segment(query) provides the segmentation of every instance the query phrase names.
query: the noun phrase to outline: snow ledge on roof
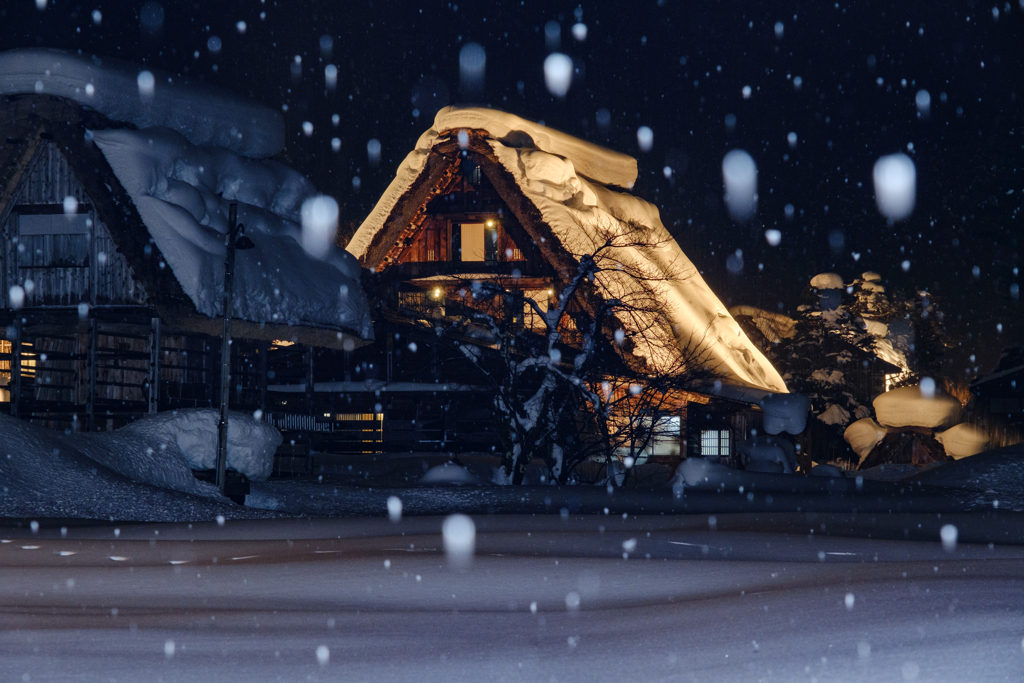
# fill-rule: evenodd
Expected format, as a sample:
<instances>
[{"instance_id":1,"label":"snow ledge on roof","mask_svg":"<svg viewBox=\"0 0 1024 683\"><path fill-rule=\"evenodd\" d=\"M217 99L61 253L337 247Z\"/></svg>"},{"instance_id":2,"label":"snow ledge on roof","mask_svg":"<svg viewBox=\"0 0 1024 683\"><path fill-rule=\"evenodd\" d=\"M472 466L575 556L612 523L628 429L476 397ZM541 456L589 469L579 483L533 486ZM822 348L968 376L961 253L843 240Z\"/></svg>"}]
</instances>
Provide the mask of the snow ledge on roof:
<instances>
[{"instance_id":1,"label":"snow ledge on roof","mask_svg":"<svg viewBox=\"0 0 1024 683\"><path fill-rule=\"evenodd\" d=\"M0 95L29 94L47 94L67 98L96 110L113 120L131 123L140 128L163 126L176 130L194 144L224 147L244 156L261 158L273 156L284 148L285 134L283 117L280 112L219 87L189 81L171 73L107 57L85 56L47 48L13 49L0 54ZM139 75L146 70L154 76L153 93L146 95L140 92Z\"/></svg>"}]
</instances>

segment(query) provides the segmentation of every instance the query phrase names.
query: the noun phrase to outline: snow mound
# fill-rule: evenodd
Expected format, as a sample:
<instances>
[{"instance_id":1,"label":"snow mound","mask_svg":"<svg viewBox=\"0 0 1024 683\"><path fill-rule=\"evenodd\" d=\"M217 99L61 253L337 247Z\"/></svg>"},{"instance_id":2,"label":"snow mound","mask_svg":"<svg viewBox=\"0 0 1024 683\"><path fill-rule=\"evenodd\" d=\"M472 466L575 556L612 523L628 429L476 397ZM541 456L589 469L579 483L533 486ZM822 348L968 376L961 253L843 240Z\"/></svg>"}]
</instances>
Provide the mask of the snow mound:
<instances>
[{"instance_id":1,"label":"snow mound","mask_svg":"<svg viewBox=\"0 0 1024 683\"><path fill-rule=\"evenodd\" d=\"M875 446L881 443L888 431L871 418L864 418L851 423L844 433L844 438L858 456L863 461Z\"/></svg>"},{"instance_id":2,"label":"snow mound","mask_svg":"<svg viewBox=\"0 0 1024 683\"><path fill-rule=\"evenodd\" d=\"M819 274L813 277L810 282L810 286L819 289L827 290L838 289L845 287L841 276L835 273L829 272Z\"/></svg>"},{"instance_id":3,"label":"snow mound","mask_svg":"<svg viewBox=\"0 0 1024 683\"><path fill-rule=\"evenodd\" d=\"M449 462L432 467L425 472L419 481L420 484L429 485L451 485L480 484L480 480L464 467L450 460Z\"/></svg>"},{"instance_id":4,"label":"snow mound","mask_svg":"<svg viewBox=\"0 0 1024 683\"><path fill-rule=\"evenodd\" d=\"M854 475L858 478L869 481L890 482L896 482L916 475L922 470L919 467L908 464L884 464L862 470L855 470Z\"/></svg>"},{"instance_id":5,"label":"snow mound","mask_svg":"<svg viewBox=\"0 0 1024 683\"><path fill-rule=\"evenodd\" d=\"M768 472L774 472L790 474L795 472L797 465L793 446L787 439L770 436L758 436L739 443L737 447L737 452L746 464L745 471Z\"/></svg>"},{"instance_id":6,"label":"snow mound","mask_svg":"<svg viewBox=\"0 0 1024 683\"><path fill-rule=\"evenodd\" d=\"M106 444L95 438L102 435L62 435L28 422L0 414L0 517L69 518L134 521L189 521L212 520L219 515L229 518L273 516L267 513L245 509L219 497L216 488L195 480L194 495L149 485L129 479L88 456L110 448L121 450L105 457L115 461L119 453L126 460L146 451L137 440L108 437ZM188 487L186 475L191 478L191 472L181 463L155 464L155 453L148 465L154 469L148 476L166 482L174 482L178 476ZM142 473L147 464L127 465Z\"/></svg>"},{"instance_id":7,"label":"snow mound","mask_svg":"<svg viewBox=\"0 0 1024 683\"><path fill-rule=\"evenodd\" d=\"M965 489L977 493L975 501L978 507L1024 511L1024 443L986 452L951 462L944 463L940 466L925 471L913 478L919 484Z\"/></svg>"},{"instance_id":8,"label":"snow mound","mask_svg":"<svg viewBox=\"0 0 1024 683\"><path fill-rule=\"evenodd\" d=\"M812 467L809 473L812 476L816 477L839 478L844 478L843 470L842 470L834 465L828 464L819 464Z\"/></svg>"},{"instance_id":9,"label":"snow mound","mask_svg":"<svg viewBox=\"0 0 1024 683\"><path fill-rule=\"evenodd\" d=\"M962 423L954 426L944 431L935 434L936 440L943 445L946 454L956 459L972 456L985 451L989 446L986 434L980 430L966 423Z\"/></svg>"},{"instance_id":10,"label":"snow mound","mask_svg":"<svg viewBox=\"0 0 1024 683\"><path fill-rule=\"evenodd\" d=\"M111 433L77 433L58 436L62 441L94 460L131 479L159 487L200 495L219 495L216 487L195 479L191 471L216 469L217 459L219 411L212 409L193 409L165 412L143 418ZM272 472L274 455L283 438L277 429L244 413L230 412L228 420L228 437L227 466L256 481L266 480Z\"/></svg>"},{"instance_id":11,"label":"snow mound","mask_svg":"<svg viewBox=\"0 0 1024 683\"><path fill-rule=\"evenodd\" d=\"M751 472L777 474L782 474L787 473L784 466L781 462L764 459L756 459L749 462L744 471Z\"/></svg>"},{"instance_id":12,"label":"snow mound","mask_svg":"<svg viewBox=\"0 0 1024 683\"><path fill-rule=\"evenodd\" d=\"M879 396L872 402L879 425L887 427L919 427L937 429L951 427L961 420L962 406L958 400L946 392L936 389L933 398L923 396L919 386L896 388Z\"/></svg>"},{"instance_id":13,"label":"snow mound","mask_svg":"<svg viewBox=\"0 0 1024 683\"><path fill-rule=\"evenodd\" d=\"M709 484L713 486L732 478L734 471L727 467L718 463L714 463L699 457L691 457L686 459L678 466L673 482L674 487L679 481L689 486L695 486Z\"/></svg>"},{"instance_id":14,"label":"snow mound","mask_svg":"<svg viewBox=\"0 0 1024 683\"><path fill-rule=\"evenodd\" d=\"M113 58L87 57L53 49L31 48L0 52L0 95L42 93L67 98L94 109L111 119L131 123L140 128L163 126L176 130L197 145L216 145L246 156L259 158L273 156L284 148L285 134L284 121L280 112L220 88L187 80L157 69L145 68ZM154 85L152 92L140 92L140 73L152 73Z\"/></svg>"},{"instance_id":15,"label":"snow mound","mask_svg":"<svg viewBox=\"0 0 1024 683\"><path fill-rule=\"evenodd\" d=\"M160 128L137 131L123 129L92 132L92 137L132 199L153 240L198 312L215 318L223 315L222 291L229 203L238 202L238 218L256 247L236 254L233 313L236 318L262 323L315 326L352 331L363 339L373 339L369 310L359 282L360 267L351 255L331 243L323 259L310 257L302 247L301 204L317 194L307 178L278 162L247 160L225 149L197 147L172 130Z\"/></svg>"},{"instance_id":16,"label":"snow mound","mask_svg":"<svg viewBox=\"0 0 1024 683\"><path fill-rule=\"evenodd\" d=\"M763 428L768 434L775 435L785 432L796 435L801 433L806 429L807 415L810 410L810 402L808 398L800 394L775 394L764 397L759 403L764 413Z\"/></svg>"},{"instance_id":17,"label":"snow mound","mask_svg":"<svg viewBox=\"0 0 1024 683\"><path fill-rule=\"evenodd\" d=\"M826 410L816 417L817 419L826 424L833 425L845 425L850 419L851 415L849 411L837 404L830 404Z\"/></svg>"}]
</instances>

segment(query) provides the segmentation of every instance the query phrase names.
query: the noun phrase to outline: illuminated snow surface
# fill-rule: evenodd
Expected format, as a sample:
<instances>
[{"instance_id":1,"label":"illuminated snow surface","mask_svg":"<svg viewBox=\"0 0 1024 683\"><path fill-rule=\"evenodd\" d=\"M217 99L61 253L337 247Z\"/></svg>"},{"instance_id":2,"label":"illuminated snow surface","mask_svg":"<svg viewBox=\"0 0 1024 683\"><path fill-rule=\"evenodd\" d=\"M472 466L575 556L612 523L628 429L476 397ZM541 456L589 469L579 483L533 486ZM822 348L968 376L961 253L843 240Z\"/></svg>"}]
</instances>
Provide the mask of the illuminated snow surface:
<instances>
[{"instance_id":1,"label":"illuminated snow surface","mask_svg":"<svg viewBox=\"0 0 1024 683\"><path fill-rule=\"evenodd\" d=\"M843 533L843 519L745 516L484 516L473 518L475 555L470 563L450 564L444 553L443 517L270 521L69 528L65 539L58 529L0 529L0 662L11 680L79 681L614 681L1016 681L1024 667L1024 547L967 543L971 521L952 517L925 523L920 540L874 540L825 535L822 528ZM942 523L956 525L959 542L948 552L940 541Z\"/></svg>"}]
</instances>

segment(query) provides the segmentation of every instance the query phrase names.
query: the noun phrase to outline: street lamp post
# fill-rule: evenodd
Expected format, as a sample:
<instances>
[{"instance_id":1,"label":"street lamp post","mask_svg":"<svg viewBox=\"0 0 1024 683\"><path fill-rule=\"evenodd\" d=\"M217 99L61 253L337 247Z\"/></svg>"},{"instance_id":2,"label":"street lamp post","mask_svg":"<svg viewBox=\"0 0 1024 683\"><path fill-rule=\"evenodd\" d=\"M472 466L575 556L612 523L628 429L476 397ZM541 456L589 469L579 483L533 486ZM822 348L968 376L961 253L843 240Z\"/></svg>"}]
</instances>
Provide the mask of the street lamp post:
<instances>
[{"instance_id":1,"label":"street lamp post","mask_svg":"<svg viewBox=\"0 0 1024 683\"><path fill-rule=\"evenodd\" d=\"M228 231L225 240L226 253L223 294L223 322L220 388L220 419L218 423L218 445L216 482L221 494L225 494L228 432L228 409L231 374L230 360L231 346L231 322L233 310L233 273L235 262L235 251L254 248L255 244L244 233L244 225L237 223L237 202L232 202L229 206Z\"/></svg>"}]
</instances>

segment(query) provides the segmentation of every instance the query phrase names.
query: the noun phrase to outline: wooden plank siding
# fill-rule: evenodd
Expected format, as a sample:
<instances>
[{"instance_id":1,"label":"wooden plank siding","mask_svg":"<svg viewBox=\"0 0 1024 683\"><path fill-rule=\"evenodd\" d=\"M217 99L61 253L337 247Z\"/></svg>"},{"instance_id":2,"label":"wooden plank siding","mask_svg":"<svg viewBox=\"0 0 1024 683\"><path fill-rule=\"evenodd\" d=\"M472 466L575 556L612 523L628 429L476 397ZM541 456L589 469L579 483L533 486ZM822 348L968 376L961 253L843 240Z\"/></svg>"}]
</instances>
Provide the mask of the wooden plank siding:
<instances>
[{"instance_id":1,"label":"wooden plank siding","mask_svg":"<svg viewBox=\"0 0 1024 683\"><path fill-rule=\"evenodd\" d=\"M10 287L17 285L27 288L25 306L76 306L81 303L96 305L144 305L147 300L145 291L133 278L129 266L117 249L105 224L98 218L93 204L56 143L47 141L38 148L28 171L23 178L9 215L0 227L0 238L3 242L0 293L5 308L10 306ZM60 234L62 219L54 221L54 234L22 234L22 215L44 215L64 216L66 197L73 197L85 219L85 231L74 232L68 220L69 234Z\"/></svg>"}]
</instances>

